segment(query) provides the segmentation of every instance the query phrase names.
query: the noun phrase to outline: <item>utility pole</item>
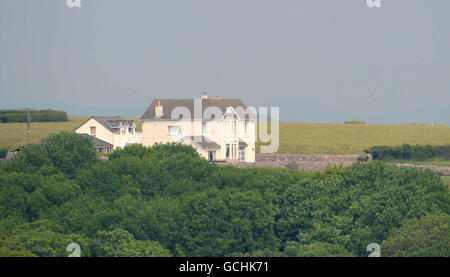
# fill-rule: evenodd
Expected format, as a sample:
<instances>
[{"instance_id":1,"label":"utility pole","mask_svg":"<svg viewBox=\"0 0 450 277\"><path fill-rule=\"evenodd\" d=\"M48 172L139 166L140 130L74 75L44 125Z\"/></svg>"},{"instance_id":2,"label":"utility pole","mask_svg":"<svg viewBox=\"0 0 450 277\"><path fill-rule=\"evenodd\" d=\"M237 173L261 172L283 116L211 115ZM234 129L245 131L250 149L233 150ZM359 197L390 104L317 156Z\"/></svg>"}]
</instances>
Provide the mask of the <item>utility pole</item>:
<instances>
[{"instance_id":1,"label":"utility pole","mask_svg":"<svg viewBox=\"0 0 450 277\"><path fill-rule=\"evenodd\" d=\"M31 131L30 130L30 125L31 121L30 114L30 110L31 109L27 108L27 144L29 144L29 139Z\"/></svg>"}]
</instances>

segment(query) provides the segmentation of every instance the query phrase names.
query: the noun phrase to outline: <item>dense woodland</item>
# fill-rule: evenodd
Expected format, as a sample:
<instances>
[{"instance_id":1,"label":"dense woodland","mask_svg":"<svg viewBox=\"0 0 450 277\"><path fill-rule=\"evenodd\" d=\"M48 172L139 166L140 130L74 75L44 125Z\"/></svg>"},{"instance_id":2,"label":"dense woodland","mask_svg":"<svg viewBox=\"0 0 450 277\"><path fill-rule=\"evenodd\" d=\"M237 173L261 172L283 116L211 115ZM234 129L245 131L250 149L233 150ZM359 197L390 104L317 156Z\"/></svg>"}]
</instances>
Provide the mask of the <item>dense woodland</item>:
<instances>
[{"instance_id":1,"label":"dense woodland","mask_svg":"<svg viewBox=\"0 0 450 277\"><path fill-rule=\"evenodd\" d=\"M214 165L199 157L193 147L182 145L159 145L149 148L135 145L111 153L108 161L98 160L89 140L72 133L61 133L47 138L39 145L29 145L21 149L14 159L0 164L0 256L67 256L66 247L71 241L81 245L81 256L355 256L368 256L367 245L371 243L381 244L381 256L450 256L450 193L439 177L430 172L407 168L397 168L378 161L362 164L356 164L349 168L330 168L324 172L302 172L286 169L254 168L240 168Z\"/></svg>"}]
</instances>

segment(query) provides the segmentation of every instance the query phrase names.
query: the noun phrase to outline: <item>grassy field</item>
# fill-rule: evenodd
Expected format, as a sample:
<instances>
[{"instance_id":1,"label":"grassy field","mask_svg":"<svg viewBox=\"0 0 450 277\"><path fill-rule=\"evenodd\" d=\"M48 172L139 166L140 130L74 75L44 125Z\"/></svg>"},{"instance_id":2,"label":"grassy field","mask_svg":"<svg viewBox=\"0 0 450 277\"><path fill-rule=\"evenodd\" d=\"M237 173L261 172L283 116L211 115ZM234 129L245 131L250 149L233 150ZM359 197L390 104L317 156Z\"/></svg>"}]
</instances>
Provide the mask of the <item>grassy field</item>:
<instances>
[{"instance_id":1,"label":"grassy field","mask_svg":"<svg viewBox=\"0 0 450 277\"><path fill-rule=\"evenodd\" d=\"M44 138L50 135L64 131L71 132L90 117L85 116L69 116L69 122L53 122L45 123L37 122L31 124L30 142L35 143L39 142ZM27 140L26 132L27 130L27 123L8 123L4 124L0 123L0 148L6 148L10 150L26 144ZM128 119L132 119L136 121L137 128L140 132L142 129L142 123L136 118L125 118Z\"/></svg>"},{"instance_id":2,"label":"grassy field","mask_svg":"<svg viewBox=\"0 0 450 277\"><path fill-rule=\"evenodd\" d=\"M290 123L282 122L280 125L280 140L279 153L320 154L340 154L363 153L363 150L376 145L400 145L404 143L415 144L446 145L450 144L450 127L435 127L419 125L382 125L360 124L338 124L316 123ZM78 126L85 121L88 117L78 116L69 116L69 122L43 123L32 123L31 128L30 142L38 142L43 138L51 134L63 131L72 131ZM0 124L0 148L6 148L11 149L26 144L26 123L9 123L7 124ZM138 130L142 130L141 122L136 118L128 118L136 120ZM445 166L450 164L446 161L436 161L436 163Z\"/></svg>"},{"instance_id":3,"label":"grassy field","mask_svg":"<svg viewBox=\"0 0 450 277\"><path fill-rule=\"evenodd\" d=\"M280 125L280 140L279 153L320 154L340 154L363 153L363 150L375 145L386 145L391 146L400 145L406 143L414 145L419 144L444 145L450 144L450 127L435 127L409 124L401 125L383 125L361 124L338 124L316 123L290 123L282 122Z\"/></svg>"},{"instance_id":4,"label":"grassy field","mask_svg":"<svg viewBox=\"0 0 450 277\"><path fill-rule=\"evenodd\" d=\"M88 117L69 116L69 122L56 122L46 123L40 122L32 123L31 126L30 142L35 143L40 142L42 138L46 137L51 134L58 133L62 131L66 131L70 132L72 131L86 120ZM0 124L0 148L13 149L26 144L27 140L27 123L7 123L5 124Z\"/></svg>"}]
</instances>

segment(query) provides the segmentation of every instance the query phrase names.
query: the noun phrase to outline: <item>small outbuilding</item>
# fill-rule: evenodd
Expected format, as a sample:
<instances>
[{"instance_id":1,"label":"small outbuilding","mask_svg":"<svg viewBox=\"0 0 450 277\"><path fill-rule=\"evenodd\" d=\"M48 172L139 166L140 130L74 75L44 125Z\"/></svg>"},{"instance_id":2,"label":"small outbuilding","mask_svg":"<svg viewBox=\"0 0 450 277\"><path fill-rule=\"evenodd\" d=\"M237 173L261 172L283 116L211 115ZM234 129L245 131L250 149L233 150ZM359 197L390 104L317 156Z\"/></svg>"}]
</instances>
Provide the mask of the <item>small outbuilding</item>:
<instances>
[{"instance_id":1,"label":"small outbuilding","mask_svg":"<svg viewBox=\"0 0 450 277\"><path fill-rule=\"evenodd\" d=\"M97 153L111 153L113 150L113 145L98 138L97 137L86 134L80 134L80 136L88 138L93 142L93 145Z\"/></svg>"}]
</instances>

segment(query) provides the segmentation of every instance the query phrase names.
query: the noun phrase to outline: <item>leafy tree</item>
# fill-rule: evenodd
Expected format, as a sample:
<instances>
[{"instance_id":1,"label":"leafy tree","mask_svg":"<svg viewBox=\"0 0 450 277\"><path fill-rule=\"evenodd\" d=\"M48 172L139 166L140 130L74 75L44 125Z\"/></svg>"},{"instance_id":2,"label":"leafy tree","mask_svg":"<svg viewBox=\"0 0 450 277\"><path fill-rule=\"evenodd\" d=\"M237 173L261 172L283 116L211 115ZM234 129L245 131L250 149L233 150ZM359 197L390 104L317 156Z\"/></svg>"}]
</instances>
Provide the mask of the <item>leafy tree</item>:
<instances>
[{"instance_id":1,"label":"leafy tree","mask_svg":"<svg viewBox=\"0 0 450 277\"><path fill-rule=\"evenodd\" d=\"M96 159L95 151L92 145L92 141L75 133L60 132L62 133L48 137L43 142L43 146L53 166L65 174L71 176L79 169L86 168Z\"/></svg>"},{"instance_id":2,"label":"leafy tree","mask_svg":"<svg viewBox=\"0 0 450 277\"><path fill-rule=\"evenodd\" d=\"M0 248L0 257L38 257L29 251L17 251L11 250L4 248Z\"/></svg>"},{"instance_id":3,"label":"leafy tree","mask_svg":"<svg viewBox=\"0 0 450 277\"><path fill-rule=\"evenodd\" d=\"M184 145L158 144L153 147L129 146L111 153L109 161L96 162L92 147L75 134L62 133L48 138L40 145L28 145L12 160L0 164L0 249L6 255L68 256L65 247L72 242L81 244L82 256L338 256L367 256L366 248L369 243L383 243L382 254L396 256L414 255L434 256L449 255L444 246L448 245L447 218L450 213L450 193L440 178L431 172L408 168L399 168L380 162L356 164L351 167L330 167L324 172L301 172L292 170L269 168L239 168L232 166L216 166L199 157L194 148ZM427 238L415 240L423 235Z\"/></svg>"},{"instance_id":4,"label":"leafy tree","mask_svg":"<svg viewBox=\"0 0 450 277\"><path fill-rule=\"evenodd\" d=\"M418 219L407 220L401 227L393 229L390 236L381 244L382 256L424 257L433 256L450 257L450 215L446 214L430 214Z\"/></svg>"},{"instance_id":5,"label":"leafy tree","mask_svg":"<svg viewBox=\"0 0 450 277\"><path fill-rule=\"evenodd\" d=\"M47 220L43 220L21 225L16 227L10 236L3 241L0 241L0 247L13 251L28 251L35 255L42 257L46 257L67 256L64 248L68 245L67 240L62 233L62 228L59 226Z\"/></svg>"},{"instance_id":6,"label":"leafy tree","mask_svg":"<svg viewBox=\"0 0 450 277\"><path fill-rule=\"evenodd\" d=\"M346 248L340 245L321 242L314 242L310 244L306 245L302 245L296 242L288 242L285 248L285 255L289 257L354 257L355 255L347 250Z\"/></svg>"},{"instance_id":7,"label":"leafy tree","mask_svg":"<svg viewBox=\"0 0 450 277\"><path fill-rule=\"evenodd\" d=\"M116 229L112 231L99 231L97 237L97 242L94 247L97 256L108 257L171 257L170 252L162 247L158 242L152 241L139 241L134 238L132 234L124 230Z\"/></svg>"},{"instance_id":8,"label":"leafy tree","mask_svg":"<svg viewBox=\"0 0 450 277\"><path fill-rule=\"evenodd\" d=\"M51 162L47 155L45 151L41 146L34 144L29 144L29 145L22 147L18 153L14 157L11 161L2 164L0 168L0 172L9 172L32 173L37 173L42 167L51 165Z\"/></svg>"},{"instance_id":9,"label":"leafy tree","mask_svg":"<svg viewBox=\"0 0 450 277\"><path fill-rule=\"evenodd\" d=\"M215 189L209 189L199 193L184 196L179 199L170 200L164 199L148 207L143 213L140 221L145 226L141 235L146 238L156 239L169 249L176 250L176 243L182 241L181 252L189 256L224 256L237 252L244 253L266 248L277 248L279 243L273 232L273 218L275 214L272 206L266 204L259 193L255 191L242 192L236 189L230 189L222 191Z\"/></svg>"}]
</instances>

